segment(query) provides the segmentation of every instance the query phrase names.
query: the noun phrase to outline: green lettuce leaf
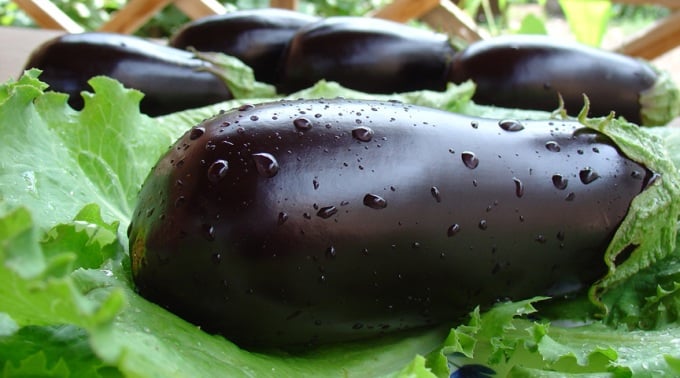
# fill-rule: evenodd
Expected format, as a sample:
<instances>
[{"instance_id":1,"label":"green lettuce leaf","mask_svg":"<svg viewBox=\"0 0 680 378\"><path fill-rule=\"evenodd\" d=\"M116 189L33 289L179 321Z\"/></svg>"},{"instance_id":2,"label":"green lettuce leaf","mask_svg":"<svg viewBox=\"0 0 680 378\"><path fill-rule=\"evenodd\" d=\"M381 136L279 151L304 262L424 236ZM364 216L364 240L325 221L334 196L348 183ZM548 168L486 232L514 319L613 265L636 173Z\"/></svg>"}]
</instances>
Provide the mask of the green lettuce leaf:
<instances>
[{"instance_id":1,"label":"green lettuce leaf","mask_svg":"<svg viewBox=\"0 0 680 378\"><path fill-rule=\"evenodd\" d=\"M608 319L592 319L593 308L584 296L555 302L540 298L500 304L482 314L478 309L471 314L469 322L436 329L397 333L372 340L327 346L306 352L244 351L222 337L210 335L136 294L130 278L126 229L132 216L136 195L150 169L176 138L196 123L220 110L258 99L244 99L158 118L150 118L138 112L141 94L104 77L92 79L93 93L84 94L87 103L82 111L71 110L64 95L46 91L37 71L30 71L16 81L0 85L0 129L5 141L0 147L0 361L4 376L119 376L140 377L251 376L449 377L504 375L515 376L544 376L593 373L615 376L677 374L680 363L680 329L677 325L679 272L674 244L677 215L675 170L660 140L614 120L584 121L618 141L623 150L664 175L632 209L628 227L620 232L607 258L614 263L623 246L633 243L640 246L623 264L613 264L609 277L600 284L603 303L609 305ZM444 92L422 92L370 98L392 99L471 114L515 116L519 118L547 118L549 113L523 112L477 106L470 101L475 86L451 86ZM323 83L293 96L366 98L370 95L345 90L333 83ZM638 312L624 310L639 304Z\"/></svg>"}]
</instances>

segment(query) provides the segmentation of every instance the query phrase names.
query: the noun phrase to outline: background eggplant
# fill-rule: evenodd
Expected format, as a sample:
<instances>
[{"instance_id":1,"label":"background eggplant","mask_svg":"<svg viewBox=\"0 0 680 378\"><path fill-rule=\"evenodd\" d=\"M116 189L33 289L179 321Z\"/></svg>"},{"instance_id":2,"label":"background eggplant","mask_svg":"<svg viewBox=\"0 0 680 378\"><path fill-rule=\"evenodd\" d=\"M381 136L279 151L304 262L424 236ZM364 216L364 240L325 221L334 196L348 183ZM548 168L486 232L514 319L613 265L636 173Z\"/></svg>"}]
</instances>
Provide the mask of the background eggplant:
<instances>
[{"instance_id":1,"label":"background eggplant","mask_svg":"<svg viewBox=\"0 0 680 378\"><path fill-rule=\"evenodd\" d=\"M169 45L184 49L192 47L199 51L214 52L219 52L236 57L252 68L258 81L274 84L277 80L277 67L284 49L298 29L319 19L320 18L289 10L273 8L236 11L224 14L205 17L189 23L184 26L170 38Z\"/></svg>"},{"instance_id":2,"label":"background eggplant","mask_svg":"<svg viewBox=\"0 0 680 378\"><path fill-rule=\"evenodd\" d=\"M280 65L281 74L279 88L285 93L293 92L310 86L322 79L335 81L348 88L373 93L389 93L428 89L435 90L445 90L447 82L447 69L455 51L446 35L439 34L390 21L365 17L330 17L302 28L290 41Z\"/></svg>"},{"instance_id":3,"label":"background eggplant","mask_svg":"<svg viewBox=\"0 0 680 378\"><path fill-rule=\"evenodd\" d=\"M552 111L559 107L558 94L562 96L569 114L576 116L583 106L583 93L590 98L590 116L606 116L612 111L636 124L662 125L677 115L679 98L675 87L667 76L660 75L652 66L640 59L576 43L560 41L548 36L532 35L508 35L475 42L456 54L450 67L449 80L455 83L473 80L477 86L473 99L477 103L511 108L532 109Z\"/></svg>"},{"instance_id":4,"label":"background eggplant","mask_svg":"<svg viewBox=\"0 0 680 378\"><path fill-rule=\"evenodd\" d=\"M606 137L573 121L500 121L468 117L394 102L335 100L282 101L241 107L213 117L187 131L157 163L141 189L137 207L128 230L133 278L141 294L210 332L217 332L242 345L258 347L328 342L369 337L388 332L455 321L480 304L484 309L499 300L566 294L588 286L606 271L602 255L632 201L645 187L652 172L625 157Z\"/></svg>"},{"instance_id":5,"label":"background eggplant","mask_svg":"<svg viewBox=\"0 0 680 378\"><path fill-rule=\"evenodd\" d=\"M231 94L223 80L213 73L203 71L211 64L195 58L190 52L162 45L142 38L126 35L110 33L90 32L77 34L66 34L47 41L36 49L31 55L25 65L25 69L38 68L43 71L39 79L50 85L52 90L69 94L69 104L77 109L83 108L83 100L80 93L90 89L87 81L94 76L105 75L117 80L127 87L142 91L145 95L141 102L141 110L148 115L154 116L212 104L231 99Z\"/></svg>"}]
</instances>

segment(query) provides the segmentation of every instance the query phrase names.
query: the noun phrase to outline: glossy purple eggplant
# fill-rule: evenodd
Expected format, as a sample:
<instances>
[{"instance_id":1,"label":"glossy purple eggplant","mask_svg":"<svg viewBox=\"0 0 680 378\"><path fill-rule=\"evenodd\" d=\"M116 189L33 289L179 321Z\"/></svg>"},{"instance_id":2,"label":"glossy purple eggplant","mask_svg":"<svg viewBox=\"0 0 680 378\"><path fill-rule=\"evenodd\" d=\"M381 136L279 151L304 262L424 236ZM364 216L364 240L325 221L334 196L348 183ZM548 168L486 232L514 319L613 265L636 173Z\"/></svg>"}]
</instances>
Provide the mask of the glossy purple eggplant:
<instances>
[{"instance_id":1,"label":"glossy purple eggplant","mask_svg":"<svg viewBox=\"0 0 680 378\"><path fill-rule=\"evenodd\" d=\"M447 36L429 31L390 21L366 17L330 17L301 29L290 42L280 66L281 77L279 86L281 91L288 93L308 87L320 80L335 81L349 88L371 93L389 93L428 89L435 90L445 90L447 82L447 70L455 51Z\"/></svg>"},{"instance_id":2,"label":"glossy purple eggplant","mask_svg":"<svg viewBox=\"0 0 680 378\"><path fill-rule=\"evenodd\" d=\"M561 41L551 37L536 35L508 35L472 43L456 55L450 67L449 80L457 84L471 79L477 86L473 99L477 103L502 107L551 111L559 108L559 94L564 100L566 109L570 115L577 115L584 104L583 94L590 98L590 116L606 116L612 111L632 122L639 124L659 124L659 119L667 121L674 117L670 113L677 113L678 99L676 86L665 86L663 82L669 78L660 75L652 66L640 59L572 42ZM670 104L667 100L669 95L673 97Z\"/></svg>"},{"instance_id":3,"label":"glossy purple eggplant","mask_svg":"<svg viewBox=\"0 0 680 378\"><path fill-rule=\"evenodd\" d=\"M317 17L289 10L273 8L242 10L224 14L205 17L189 23L184 26L170 38L169 45L184 49L191 47L199 51L212 52L219 52L236 57L253 69L256 80L275 85L278 77L277 72L278 63L285 48L298 29L319 19Z\"/></svg>"},{"instance_id":4,"label":"glossy purple eggplant","mask_svg":"<svg viewBox=\"0 0 680 378\"><path fill-rule=\"evenodd\" d=\"M33 51L25 65L25 69L37 68L43 71L39 78L49 85L52 90L69 94L69 102L75 109L81 109L84 103L80 92L91 90L87 81L94 76L103 75L116 79L126 86L142 91L145 95L141 102L141 110L145 113L154 116L212 104L231 99L231 94L223 80L216 75L205 70L211 64L196 58L190 52L162 45L142 38L127 35L108 33L90 32L78 34L67 34L57 37L46 42Z\"/></svg>"},{"instance_id":5,"label":"glossy purple eggplant","mask_svg":"<svg viewBox=\"0 0 680 378\"><path fill-rule=\"evenodd\" d=\"M159 161L143 184L129 230L132 276L140 294L209 331L219 333L245 347L267 347L361 339L399 330L455 322L478 305L486 309L498 300L569 294L587 287L606 272L603 253L634 197L644 190L651 173L643 166L624 157L608 138L573 121L519 121L471 118L442 111L398 103L334 99L282 101L243 107L222 113L188 130Z\"/></svg>"}]
</instances>

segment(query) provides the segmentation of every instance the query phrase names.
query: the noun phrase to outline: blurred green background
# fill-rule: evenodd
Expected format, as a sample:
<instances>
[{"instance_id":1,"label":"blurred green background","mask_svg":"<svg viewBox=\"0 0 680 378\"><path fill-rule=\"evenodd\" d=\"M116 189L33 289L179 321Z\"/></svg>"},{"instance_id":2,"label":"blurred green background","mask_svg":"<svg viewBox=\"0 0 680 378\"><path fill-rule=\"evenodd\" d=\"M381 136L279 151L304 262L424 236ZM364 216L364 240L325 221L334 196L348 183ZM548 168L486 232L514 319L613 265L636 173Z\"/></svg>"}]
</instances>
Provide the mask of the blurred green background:
<instances>
[{"instance_id":1,"label":"blurred green background","mask_svg":"<svg viewBox=\"0 0 680 378\"><path fill-rule=\"evenodd\" d=\"M602 0L453 0L463 9L483 28L491 35L515 33L547 34L552 22L562 22L577 41L597 46L602 45L608 32L615 28L619 34L630 35L650 25L655 21L669 14L669 10L661 6L624 4ZM109 19L113 13L124 6L125 0L52 0L54 4L87 30L95 30ZM391 0L298 0L298 11L323 16L350 15L364 15L387 4ZM170 4L134 34L146 37L163 38L168 36L189 20L187 16ZM0 0L0 25L9 26L37 27L33 21L11 0ZM258 8L269 6L269 0L230 0L221 2L228 10Z\"/></svg>"}]
</instances>

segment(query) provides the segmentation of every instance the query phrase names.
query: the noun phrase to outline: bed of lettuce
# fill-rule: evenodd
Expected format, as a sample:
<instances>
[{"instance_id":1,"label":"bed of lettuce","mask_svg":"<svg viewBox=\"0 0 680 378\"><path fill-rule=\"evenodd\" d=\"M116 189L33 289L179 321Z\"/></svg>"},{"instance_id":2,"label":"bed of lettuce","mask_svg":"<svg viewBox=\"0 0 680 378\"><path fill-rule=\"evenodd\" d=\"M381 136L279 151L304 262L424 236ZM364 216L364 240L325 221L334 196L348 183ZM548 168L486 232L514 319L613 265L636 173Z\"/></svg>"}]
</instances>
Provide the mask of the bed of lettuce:
<instances>
[{"instance_id":1,"label":"bed of lettuce","mask_svg":"<svg viewBox=\"0 0 680 378\"><path fill-rule=\"evenodd\" d=\"M102 77L91 79L93 93L85 93L85 109L76 112L67 105L65 95L49 91L36 71L27 71L21 78L0 84L0 316L0 367L3 376L62 377L301 377L443 377L538 376L649 377L680 376L680 254L676 249L677 219L680 212L680 180L674 165L680 164L680 128L660 127L643 129L620 120L580 118L582 122L611 136L625 153L661 175L636 201L603 257L610 266L610 273L583 295L566 298L530 298L524 301L501 303L484 313L474 309L466 322L435 329L399 333L372 340L326 346L302 352L242 350L222 337L210 335L137 295L130 280L126 233L139 188L158 157L188 128L217 111L272 95L247 86L244 96L250 98L155 118L139 113L140 92L123 88L117 81ZM469 83L440 92L415 92L387 98L481 116L537 118L560 116L555 114L498 109L475 105L470 99L475 87ZM291 97L367 97L332 83L322 83ZM630 245L639 246L623 263L619 256Z\"/></svg>"}]
</instances>

